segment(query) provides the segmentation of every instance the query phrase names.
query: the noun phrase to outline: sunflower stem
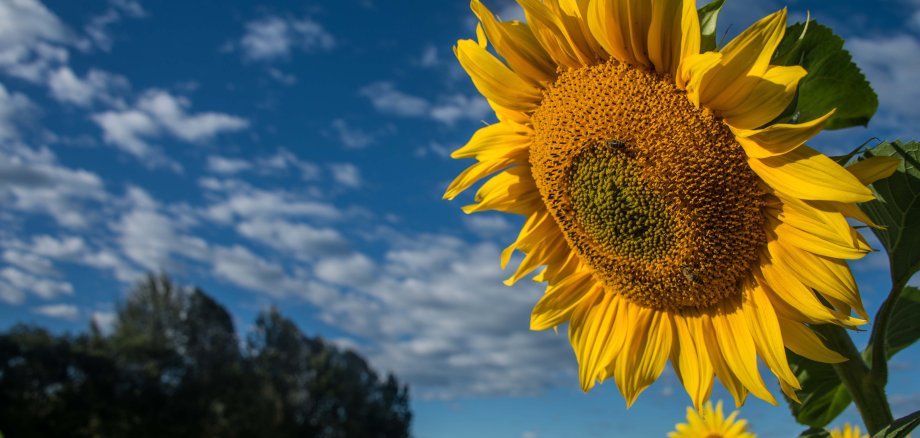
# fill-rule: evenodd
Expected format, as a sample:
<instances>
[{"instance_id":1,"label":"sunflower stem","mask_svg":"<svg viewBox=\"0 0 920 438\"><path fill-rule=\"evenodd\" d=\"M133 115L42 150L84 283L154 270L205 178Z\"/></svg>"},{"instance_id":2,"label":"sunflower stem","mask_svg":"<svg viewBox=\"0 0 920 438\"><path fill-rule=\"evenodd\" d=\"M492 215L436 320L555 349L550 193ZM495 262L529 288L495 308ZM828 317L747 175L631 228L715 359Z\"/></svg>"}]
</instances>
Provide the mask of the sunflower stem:
<instances>
[{"instance_id":1,"label":"sunflower stem","mask_svg":"<svg viewBox=\"0 0 920 438\"><path fill-rule=\"evenodd\" d=\"M833 365L836 372L854 401L866 427L872 436L876 433L893 422L893 418L887 397L885 393L885 385L873 377L870 369L845 329L835 325L821 325L814 328L823 335L831 348L846 357L847 361Z\"/></svg>"}]
</instances>

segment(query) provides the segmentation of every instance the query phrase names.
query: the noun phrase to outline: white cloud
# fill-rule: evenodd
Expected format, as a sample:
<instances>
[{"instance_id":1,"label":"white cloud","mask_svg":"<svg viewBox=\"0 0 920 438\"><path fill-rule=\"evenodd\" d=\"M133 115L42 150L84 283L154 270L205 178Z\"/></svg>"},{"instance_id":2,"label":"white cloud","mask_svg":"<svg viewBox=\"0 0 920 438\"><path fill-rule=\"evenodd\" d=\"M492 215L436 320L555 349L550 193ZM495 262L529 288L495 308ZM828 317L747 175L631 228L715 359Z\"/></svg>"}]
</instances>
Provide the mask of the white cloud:
<instances>
[{"instance_id":1,"label":"white cloud","mask_svg":"<svg viewBox=\"0 0 920 438\"><path fill-rule=\"evenodd\" d=\"M87 247L83 238L76 236L69 236L58 238L47 235L33 236L30 247L35 253L43 256L58 259L73 259L86 251Z\"/></svg>"},{"instance_id":2,"label":"white cloud","mask_svg":"<svg viewBox=\"0 0 920 438\"><path fill-rule=\"evenodd\" d=\"M47 149L33 150L13 144L0 146L0 200L6 208L33 213L45 213L50 215L60 224L66 227L85 227L88 223L88 203L103 201L107 196L101 179L95 174L84 170L67 168L58 164L54 155Z\"/></svg>"},{"instance_id":3,"label":"white cloud","mask_svg":"<svg viewBox=\"0 0 920 438\"><path fill-rule=\"evenodd\" d=\"M29 114L36 111L35 105L23 94L15 92L8 92L1 82L0 84L0 141L14 139L19 137L19 132L18 125L28 118Z\"/></svg>"},{"instance_id":4,"label":"white cloud","mask_svg":"<svg viewBox=\"0 0 920 438\"><path fill-rule=\"evenodd\" d=\"M157 90L151 90L143 95L138 102L137 107L151 116L166 130L177 137L188 142L206 141L223 132L229 132L241 130L248 127L248 121L242 118L221 113L211 112L189 114L185 111L192 105L187 98L173 96L165 91Z\"/></svg>"},{"instance_id":5,"label":"white cloud","mask_svg":"<svg viewBox=\"0 0 920 438\"><path fill-rule=\"evenodd\" d=\"M185 234L181 221L177 221L175 215L164 212L162 207L142 189L131 187L128 191L127 198L131 206L112 227L118 236L118 241L124 254L132 260L149 271L172 270L182 265L176 257L180 255L193 260L205 260L209 258L209 248L206 242L198 238Z\"/></svg>"},{"instance_id":6,"label":"white cloud","mask_svg":"<svg viewBox=\"0 0 920 438\"><path fill-rule=\"evenodd\" d=\"M216 156L209 156L207 159L207 169L212 172L220 174L234 174L249 169L253 166L249 161L241 159Z\"/></svg>"},{"instance_id":7,"label":"white cloud","mask_svg":"<svg viewBox=\"0 0 920 438\"><path fill-rule=\"evenodd\" d=\"M90 69L85 78L78 77L70 68L65 66L57 69L49 75L48 83L52 96L59 101L85 107L91 105L95 100L111 104L116 102L116 94L129 88L128 80L121 76L94 69Z\"/></svg>"},{"instance_id":8,"label":"white cloud","mask_svg":"<svg viewBox=\"0 0 920 438\"><path fill-rule=\"evenodd\" d=\"M110 312L96 311L91 314L91 321L96 324L103 333L112 333L116 319L116 315L114 312Z\"/></svg>"},{"instance_id":9,"label":"white cloud","mask_svg":"<svg viewBox=\"0 0 920 438\"><path fill-rule=\"evenodd\" d=\"M112 38L109 34L108 28L122 20L125 16L133 18L138 18L146 16L146 12L139 2L132 0L109 0L110 7L103 13L91 18L84 28L85 32L96 46L105 51L110 51L113 44Z\"/></svg>"},{"instance_id":10,"label":"white cloud","mask_svg":"<svg viewBox=\"0 0 920 438\"><path fill-rule=\"evenodd\" d=\"M269 68L267 71L270 77L280 83L287 86L293 85L297 83L297 78L295 75L286 73L276 68Z\"/></svg>"},{"instance_id":11,"label":"white cloud","mask_svg":"<svg viewBox=\"0 0 920 438\"><path fill-rule=\"evenodd\" d=\"M322 25L308 18L304 18L299 20L274 16L270 16L246 23L246 32L239 42L239 47L242 51L245 59L252 61L267 61L289 57L293 49L297 49L307 53L332 49L335 45L335 38L324 29Z\"/></svg>"},{"instance_id":12,"label":"white cloud","mask_svg":"<svg viewBox=\"0 0 920 438\"><path fill-rule=\"evenodd\" d=\"M359 188L362 184L362 180L359 168L351 163L340 163L328 165L335 182L349 188Z\"/></svg>"},{"instance_id":13,"label":"white cloud","mask_svg":"<svg viewBox=\"0 0 920 438\"><path fill-rule=\"evenodd\" d=\"M376 266L374 262L366 256L358 253L356 253L342 257L333 257L325 258L316 263L314 267L314 272L317 277L322 280L334 284L339 285L359 287L370 285L375 279Z\"/></svg>"},{"instance_id":14,"label":"white cloud","mask_svg":"<svg viewBox=\"0 0 920 438\"><path fill-rule=\"evenodd\" d=\"M436 67L439 63L439 59L437 47L433 45L429 44L424 49L417 62L418 62L419 66L427 68Z\"/></svg>"},{"instance_id":15,"label":"white cloud","mask_svg":"<svg viewBox=\"0 0 920 438\"><path fill-rule=\"evenodd\" d=\"M43 299L51 299L63 295L69 295L73 293L73 288L70 283L37 276L25 272L13 267L8 266L0 270L0 279L8 284L11 288L26 292L30 292Z\"/></svg>"},{"instance_id":16,"label":"white cloud","mask_svg":"<svg viewBox=\"0 0 920 438\"><path fill-rule=\"evenodd\" d=\"M513 233L513 228L510 222L503 216L495 214L479 214L477 215L468 215L463 217L464 225L473 232L478 235L484 237L489 237L501 235L508 235Z\"/></svg>"},{"instance_id":17,"label":"white cloud","mask_svg":"<svg viewBox=\"0 0 920 438\"><path fill-rule=\"evenodd\" d=\"M460 120L471 120L476 121L486 119L492 112L492 111L486 100L480 96L476 96L470 97L459 94L443 98L438 104L432 106L430 113L432 118L443 123L450 125Z\"/></svg>"},{"instance_id":18,"label":"white cloud","mask_svg":"<svg viewBox=\"0 0 920 438\"><path fill-rule=\"evenodd\" d=\"M375 141L375 136L357 127L349 125L344 119L335 119L332 123L332 127L343 146L350 149L361 149L367 147Z\"/></svg>"},{"instance_id":19,"label":"white cloud","mask_svg":"<svg viewBox=\"0 0 920 438\"><path fill-rule=\"evenodd\" d=\"M877 38L851 38L846 43L856 62L863 70L879 97L879 113L873 120L873 125L889 129L897 136L914 137L920 136L920 130L915 123L920 117L920 108L917 104L920 99L920 83L916 79L920 73L920 40L910 35L902 34Z\"/></svg>"},{"instance_id":20,"label":"white cloud","mask_svg":"<svg viewBox=\"0 0 920 438\"><path fill-rule=\"evenodd\" d=\"M197 143L207 141L219 134L247 129L249 121L239 117L217 112L187 113L191 103L187 98L174 96L166 91L153 89L146 92L138 100L134 108L125 110L113 110L94 114L93 119L103 131L105 141L133 155L146 160L154 160L152 164L157 165L167 164L175 168L178 164L170 162L155 148L147 143L147 139L158 137L167 134L187 142Z\"/></svg>"},{"instance_id":21,"label":"white cloud","mask_svg":"<svg viewBox=\"0 0 920 438\"><path fill-rule=\"evenodd\" d=\"M11 0L0 2L0 70L17 77L34 82L41 82L50 67L67 61L67 51L55 45L66 45L74 40L72 33L58 18L40 2L35 0Z\"/></svg>"},{"instance_id":22,"label":"white cloud","mask_svg":"<svg viewBox=\"0 0 920 438\"><path fill-rule=\"evenodd\" d=\"M13 249L7 249L3 251L2 258L5 262L36 275L53 275L56 273L51 262L47 259L32 253Z\"/></svg>"},{"instance_id":23,"label":"white cloud","mask_svg":"<svg viewBox=\"0 0 920 438\"><path fill-rule=\"evenodd\" d=\"M321 228L303 223L291 222L279 219L272 219L258 218L241 222L237 227L237 231L244 236L276 249L286 252L300 258L312 258L346 253L348 249L348 244L346 240L337 230L330 228Z\"/></svg>"},{"instance_id":24,"label":"white cloud","mask_svg":"<svg viewBox=\"0 0 920 438\"><path fill-rule=\"evenodd\" d=\"M487 102L480 96L467 96L459 94L446 96L442 96L436 104L422 98L405 93L399 90L390 82L377 82L366 86L360 90L360 94L369 99L376 110L386 115L406 117L429 118L442 123L450 125L460 120L481 120L487 118L491 112Z\"/></svg>"},{"instance_id":25,"label":"white cloud","mask_svg":"<svg viewBox=\"0 0 920 438\"><path fill-rule=\"evenodd\" d=\"M2 282L0 282L0 301L13 305L18 305L24 302L25 298L25 294L21 291L17 289L12 288L6 285Z\"/></svg>"},{"instance_id":26,"label":"white cloud","mask_svg":"<svg viewBox=\"0 0 920 438\"><path fill-rule=\"evenodd\" d=\"M394 371L413 386L414 393L423 398L450 398L467 396L532 394L572 378L575 371L574 360L563 334L528 331L530 309L542 293L542 286L523 281L513 288L503 286L501 281L510 274L499 270L499 248L489 243L470 244L451 237L430 235L395 239L380 264L357 255L353 260L334 257L316 264L316 274L329 283L349 285L353 291L333 301L322 302L323 320L356 336L369 340L362 352L370 357L375 366ZM360 282L361 274L370 277Z\"/></svg>"},{"instance_id":27,"label":"white cloud","mask_svg":"<svg viewBox=\"0 0 920 438\"><path fill-rule=\"evenodd\" d=\"M49 317L54 318L75 321L79 318L80 314L79 310L76 306L68 304L54 304L34 307L33 312Z\"/></svg>"},{"instance_id":28,"label":"white cloud","mask_svg":"<svg viewBox=\"0 0 920 438\"><path fill-rule=\"evenodd\" d=\"M266 260L258 256L248 249L238 245L228 247L220 247L215 249L212 268L215 275L219 278L245 288L275 296L282 296L298 291L303 288L303 282L288 275L284 268L280 265Z\"/></svg>"},{"instance_id":29,"label":"white cloud","mask_svg":"<svg viewBox=\"0 0 920 438\"><path fill-rule=\"evenodd\" d=\"M418 117L425 116L429 109L429 103L424 99L404 93L396 89L393 83L387 82L376 82L365 87L360 90L360 94L370 99L372 104L377 111L385 114L406 117Z\"/></svg>"},{"instance_id":30,"label":"white cloud","mask_svg":"<svg viewBox=\"0 0 920 438\"><path fill-rule=\"evenodd\" d=\"M332 220L339 219L343 215L335 206L328 204L304 198L294 194L278 191L271 191L249 188L245 191L229 193L226 198L207 207L204 213L207 218L222 223L231 222L240 219L250 219L259 218L266 219L282 217L293 217Z\"/></svg>"}]
</instances>

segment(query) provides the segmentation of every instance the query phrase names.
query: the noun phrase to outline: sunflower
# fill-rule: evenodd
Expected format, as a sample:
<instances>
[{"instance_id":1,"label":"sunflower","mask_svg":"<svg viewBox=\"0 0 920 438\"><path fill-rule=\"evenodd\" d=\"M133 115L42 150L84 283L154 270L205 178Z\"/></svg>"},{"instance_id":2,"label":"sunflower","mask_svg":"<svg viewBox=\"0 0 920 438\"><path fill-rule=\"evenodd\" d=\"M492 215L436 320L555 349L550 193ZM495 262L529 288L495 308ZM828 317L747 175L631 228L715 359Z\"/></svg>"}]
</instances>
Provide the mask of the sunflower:
<instances>
[{"instance_id":1,"label":"sunflower","mask_svg":"<svg viewBox=\"0 0 920 438\"><path fill-rule=\"evenodd\" d=\"M845 423L842 429L837 428L830 430L830 434L831 438L869 438L869 435L863 434L859 426L852 426L848 423Z\"/></svg>"},{"instance_id":2,"label":"sunflower","mask_svg":"<svg viewBox=\"0 0 920 438\"><path fill-rule=\"evenodd\" d=\"M543 267L533 280L547 283L546 293L532 311L531 329L542 330L568 322L568 335L578 361L580 385L584 391L612 377L629 406L660 374L669 359L697 409L710 395L715 375L741 405L748 393L775 404L758 370L758 356L778 379L784 392L794 399L799 383L787 364L786 349L813 360L830 363L845 359L825 346L808 325L830 323L852 328L866 322L867 315L847 263L872 250L862 236L847 223L847 216L871 223L854 204L875 198L866 184L893 172L898 160L869 158L846 169L803 143L818 133L833 113L799 124L771 123L792 101L805 70L798 66L771 66L769 62L785 31L787 11L783 9L756 22L720 50L701 53L701 31L694 0L519 0L527 22L500 21L478 0L470 4L479 21L476 40L460 40L453 50L464 68L493 109L499 122L480 128L452 157L477 159L451 183L443 197L449 200L487 176L465 213L494 210L526 216L518 238L500 254L503 269L517 250L525 255L507 285Z\"/></svg>"},{"instance_id":3,"label":"sunflower","mask_svg":"<svg viewBox=\"0 0 920 438\"><path fill-rule=\"evenodd\" d=\"M735 420L739 412L735 411L726 418L723 413L722 404L720 400L713 410L711 402L707 402L699 412L691 408L687 408L687 423L676 424L676 431L669 433L667 438L756 438L755 434L747 431L747 425L745 420Z\"/></svg>"}]
</instances>

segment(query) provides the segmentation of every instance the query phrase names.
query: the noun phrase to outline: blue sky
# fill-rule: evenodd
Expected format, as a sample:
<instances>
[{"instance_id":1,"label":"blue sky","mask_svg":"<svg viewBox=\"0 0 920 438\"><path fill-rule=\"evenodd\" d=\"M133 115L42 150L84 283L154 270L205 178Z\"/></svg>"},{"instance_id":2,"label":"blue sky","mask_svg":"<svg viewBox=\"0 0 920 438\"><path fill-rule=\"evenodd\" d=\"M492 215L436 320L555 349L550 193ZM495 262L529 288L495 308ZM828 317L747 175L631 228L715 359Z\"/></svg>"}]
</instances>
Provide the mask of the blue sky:
<instances>
[{"instance_id":1,"label":"blue sky","mask_svg":"<svg viewBox=\"0 0 920 438\"><path fill-rule=\"evenodd\" d=\"M411 385L417 437L481 437L662 436L683 418L688 399L670 369L628 411L612 382L585 395L578 390L574 358L563 334L527 331L530 309L542 292L539 285L502 286L497 253L517 235L518 218L488 214L465 216L459 209L470 197L450 203L440 200L447 183L468 164L446 157L492 116L454 59L450 48L458 38L472 37L475 23L465 1L439 2L360 0L290 2L95 0L0 0L0 289L0 329L24 321L64 330L82 330L92 318L104 325L111 322L114 306L127 288L146 271L166 269L182 283L201 286L231 308L239 328L245 331L258 311L274 303L305 330L359 351L378 369L391 370ZM799 0L789 3L791 20L810 14L839 32L880 96L881 110L869 127L822 134L813 143L828 153L846 151L870 138L920 138L920 1L843 2ZM920 359L915 347L895 358L890 392L897 416L920 408L920 384L910 379ZM799 431L784 407L773 407L752 399L741 411L761 437L790 436ZM784 4L771 0L729 0L719 25L731 35ZM854 265L868 305L876 309L887 289L887 260L880 253ZM521 16L509 1L486 1L505 19ZM851 408L841 419L858 420ZM719 387L714 396L729 398Z\"/></svg>"}]
</instances>

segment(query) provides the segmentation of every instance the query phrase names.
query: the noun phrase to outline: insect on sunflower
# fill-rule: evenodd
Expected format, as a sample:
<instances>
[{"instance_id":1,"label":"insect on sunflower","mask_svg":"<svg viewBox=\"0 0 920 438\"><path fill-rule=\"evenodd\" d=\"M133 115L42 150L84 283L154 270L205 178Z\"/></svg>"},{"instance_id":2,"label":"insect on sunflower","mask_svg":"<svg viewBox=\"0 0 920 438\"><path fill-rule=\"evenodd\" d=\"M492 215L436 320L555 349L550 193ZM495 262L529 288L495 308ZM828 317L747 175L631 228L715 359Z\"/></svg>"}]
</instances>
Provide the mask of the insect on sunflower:
<instances>
[{"instance_id":1,"label":"insect on sunflower","mask_svg":"<svg viewBox=\"0 0 920 438\"><path fill-rule=\"evenodd\" d=\"M534 279L548 283L545 294L532 311L531 329L542 330L568 322L568 335L578 361L581 387L587 392L598 382L612 377L629 405L658 377L669 359L697 409L709 398L715 375L741 406L748 392L776 404L758 370L758 356L778 379L784 392L794 399L799 383L787 364L786 349L819 362L842 362L843 357L825 347L808 325L830 323L852 328L866 322L867 315L847 263L872 250L862 236L848 224L846 216L870 222L854 204L875 198L865 185L894 171L891 159L868 159L846 169L803 143L820 131L833 112L799 124L770 124L790 104L806 71L800 66L770 66L770 58L784 35L787 11L783 9L756 22L720 50L701 53L701 32L694 0L519 0L527 22L500 22L479 0L470 4L479 21L478 40L460 40L454 49L459 61L500 121L482 128L451 157L479 160L456 178L443 195L449 200L488 176L465 213L494 210L526 216L519 236L501 255L503 268L516 250L525 255L508 285L544 266Z\"/></svg>"}]
</instances>

